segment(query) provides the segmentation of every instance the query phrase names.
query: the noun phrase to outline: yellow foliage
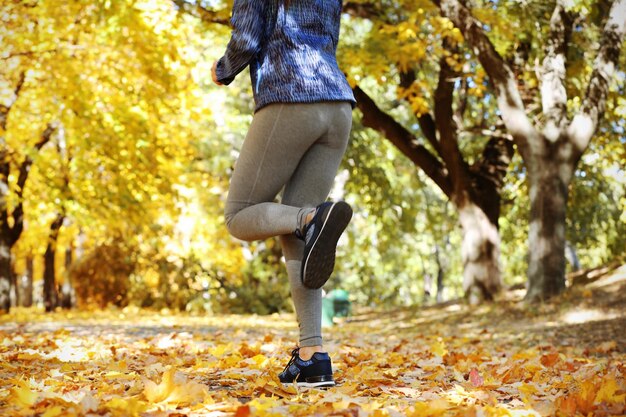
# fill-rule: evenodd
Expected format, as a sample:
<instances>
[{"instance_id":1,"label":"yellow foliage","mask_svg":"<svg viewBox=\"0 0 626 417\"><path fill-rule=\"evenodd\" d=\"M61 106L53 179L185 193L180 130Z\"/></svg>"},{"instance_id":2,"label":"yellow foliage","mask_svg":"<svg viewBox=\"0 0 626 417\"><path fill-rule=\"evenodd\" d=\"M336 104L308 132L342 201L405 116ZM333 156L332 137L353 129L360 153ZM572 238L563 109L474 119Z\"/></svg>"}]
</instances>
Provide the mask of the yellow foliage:
<instances>
[{"instance_id":1,"label":"yellow foliage","mask_svg":"<svg viewBox=\"0 0 626 417\"><path fill-rule=\"evenodd\" d=\"M163 403L186 404L192 404L198 402L206 402L208 393L204 385L188 381L182 376L176 375L176 369L170 366L163 374L161 382L157 384L147 379L144 379L144 394L147 400L151 403Z\"/></svg>"},{"instance_id":2,"label":"yellow foliage","mask_svg":"<svg viewBox=\"0 0 626 417\"><path fill-rule=\"evenodd\" d=\"M623 392L623 387L620 387L617 383L616 379L613 376L609 375L603 379L601 385L596 394L595 401L599 403L604 402L610 403L623 404L626 402L626 393ZM622 392L620 395L618 392Z\"/></svg>"},{"instance_id":3,"label":"yellow foliage","mask_svg":"<svg viewBox=\"0 0 626 417\"><path fill-rule=\"evenodd\" d=\"M110 400L106 403L106 407L110 409L114 416L121 417L138 417L142 415L148 408L148 404L146 402L138 400L137 398L125 398L115 397Z\"/></svg>"},{"instance_id":4,"label":"yellow foliage","mask_svg":"<svg viewBox=\"0 0 626 417\"><path fill-rule=\"evenodd\" d=\"M442 357L448 353L445 342L443 340L439 339L438 340L431 344L431 350L434 355L440 357Z\"/></svg>"},{"instance_id":5,"label":"yellow foliage","mask_svg":"<svg viewBox=\"0 0 626 417\"><path fill-rule=\"evenodd\" d=\"M486 338L481 325L464 330L466 337L459 337L455 313L451 321L434 319L424 322L421 315L399 323L396 315L369 321L345 322L341 330L341 344L333 349L334 376L339 385L332 389L320 390L282 386L277 377L288 357L296 324L287 316L195 316L171 313L164 315L136 309L102 311L97 314L82 312L61 312L50 315L23 312L3 318L3 329L18 323L23 332L0 330L2 356L11 359L24 350L33 354L18 360L0 361L0 371L9 378L0 382L0 415L69 415L106 414L114 416L139 416L163 413L281 416L344 415L403 416L482 415L486 416L593 415L603 410L611 410L612 415L623 415L626 381L622 372L624 355L616 349L606 349L610 341L588 345L551 346L544 340L523 337L509 319L497 324L505 314L480 315L493 329ZM90 362L59 362L51 360L50 341L59 346L72 346L91 357ZM527 319L525 325L545 316L538 313L537 318Z\"/></svg>"},{"instance_id":6,"label":"yellow foliage","mask_svg":"<svg viewBox=\"0 0 626 417\"><path fill-rule=\"evenodd\" d=\"M33 406L36 402L39 396L38 392L32 390L29 381L21 378L13 381L14 386L11 390L13 400L18 406L26 408Z\"/></svg>"}]
</instances>

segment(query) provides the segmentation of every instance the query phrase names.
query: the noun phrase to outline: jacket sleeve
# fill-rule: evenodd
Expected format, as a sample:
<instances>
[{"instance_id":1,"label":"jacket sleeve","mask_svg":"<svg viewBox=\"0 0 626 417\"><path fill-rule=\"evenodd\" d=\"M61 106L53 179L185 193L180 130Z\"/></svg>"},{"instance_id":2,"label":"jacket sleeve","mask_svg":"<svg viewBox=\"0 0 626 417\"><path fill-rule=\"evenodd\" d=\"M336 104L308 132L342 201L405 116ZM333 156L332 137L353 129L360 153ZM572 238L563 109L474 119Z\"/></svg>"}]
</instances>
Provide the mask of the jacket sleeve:
<instances>
[{"instance_id":1,"label":"jacket sleeve","mask_svg":"<svg viewBox=\"0 0 626 417\"><path fill-rule=\"evenodd\" d=\"M217 78L221 83L229 85L240 72L245 69L261 49L265 27L267 0L235 0L231 19L232 31L231 38L227 46L224 56L218 60L216 71Z\"/></svg>"}]
</instances>

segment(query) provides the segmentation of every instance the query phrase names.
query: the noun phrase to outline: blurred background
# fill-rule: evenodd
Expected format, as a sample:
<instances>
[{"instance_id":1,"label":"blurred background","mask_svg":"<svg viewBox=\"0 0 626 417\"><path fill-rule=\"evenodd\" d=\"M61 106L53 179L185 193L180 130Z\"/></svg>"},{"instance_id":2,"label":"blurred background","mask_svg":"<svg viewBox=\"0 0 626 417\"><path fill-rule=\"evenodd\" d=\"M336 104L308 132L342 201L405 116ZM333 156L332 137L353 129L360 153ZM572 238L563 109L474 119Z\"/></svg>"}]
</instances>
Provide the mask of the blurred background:
<instances>
[{"instance_id":1,"label":"blurred background","mask_svg":"<svg viewBox=\"0 0 626 417\"><path fill-rule=\"evenodd\" d=\"M212 85L209 68L223 53L229 38L232 1L170 0L3 0L0 12L0 309L16 306L103 308L109 305L215 313L269 313L291 310L288 282L277 240L247 243L229 237L222 214L230 175L254 111L247 69L227 88ZM350 145L330 198L347 200L355 209L355 216L339 245L336 271L325 290L346 289L353 304L383 308L433 303L464 297L474 302L496 298L502 288L526 288L530 258L537 247L528 243L533 207L529 191L534 166L520 156L520 143L503 121L494 75L498 68L508 68L529 123L542 128L552 123L544 104L549 92L550 61L565 44L567 60L561 86L566 95L562 111L567 121L589 108L588 93L611 1L574 1L564 11L553 1L472 1L472 11L500 60L490 68L440 2L415 0L345 1L338 57L358 99ZM626 100L624 96L624 53L615 62L595 134L568 181L563 181L565 200L556 203L565 214L564 240L555 243L569 275L555 274L559 292L590 269L624 263L626 243ZM558 32L558 16L567 24L563 41Z\"/></svg>"}]
</instances>

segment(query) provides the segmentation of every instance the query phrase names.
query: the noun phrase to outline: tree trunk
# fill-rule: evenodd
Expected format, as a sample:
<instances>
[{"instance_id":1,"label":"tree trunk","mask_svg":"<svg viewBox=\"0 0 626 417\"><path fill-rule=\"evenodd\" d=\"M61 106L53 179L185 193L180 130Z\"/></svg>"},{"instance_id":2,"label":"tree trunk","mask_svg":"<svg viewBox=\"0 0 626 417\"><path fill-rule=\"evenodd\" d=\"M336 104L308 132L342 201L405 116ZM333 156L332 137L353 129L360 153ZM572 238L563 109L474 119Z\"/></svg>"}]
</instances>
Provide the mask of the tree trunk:
<instances>
[{"instance_id":1,"label":"tree trunk","mask_svg":"<svg viewBox=\"0 0 626 417\"><path fill-rule=\"evenodd\" d=\"M58 214L51 226L48 242L44 256L44 305L46 313L54 310L58 303L58 294L55 282L55 257L58 234L65 218L63 214Z\"/></svg>"},{"instance_id":2,"label":"tree trunk","mask_svg":"<svg viewBox=\"0 0 626 417\"><path fill-rule=\"evenodd\" d=\"M459 216L462 229L463 240L461 252L464 270L463 275L463 289L471 304L476 304L483 300L492 300L502 287L499 262L500 248L500 239L497 224L490 220L485 211L472 202L469 202L459 208Z\"/></svg>"},{"instance_id":3,"label":"tree trunk","mask_svg":"<svg viewBox=\"0 0 626 417\"><path fill-rule=\"evenodd\" d=\"M425 272L424 277L424 290L422 300L422 304L427 305L430 301L432 294L432 286L433 280L431 274Z\"/></svg>"},{"instance_id":4,"label":"tree trunk","mask_svg":"<svg viewBox=\"0 0 626 417\"><path fill-rule=\"evenodd\" d=\"M0 312L5 313L9 313L11 304L10 300L11 278L11 245L5 239L1 239L0 242Z\"/></svg>"},{"instance_id":5,"label":"tree trunk","mask_svg":"<svg viewBox=\"0 0 626 417\"><path fill-rule=\"evenodd\" d=\"M34 267L34 263L33 256L29 255L26 261L26 272L22 279L23 283L20 283L20 287L23 291L21 299L22 299L22 305L25 307L31 307L33 303L33 281Z\"/></svg>"},{"instance_id":6,"label":"tree trunk","mask_svg":"<svg viewBox=\"0 0 626 417\"><path fill-rule=\"evenodd\" d=\"M437 288L436 303L440 303L444 302L444 271L441 265L439 263L439 266L437 276Z\"/></svg>"},{"instance_id":7,"label":"tree trunk","mask_svg":"<svg viewBox=\"0 0 626 417\"><path fill-rule=\"evenodd\" d=\"M71 275L69 272L73 259L73 254L72 245L65 250L65 264L64 262L65 269L64 278L64 282L62 286L61 296L59 305L64 309L70 309L73 303L72 300L72 296L73 290L71 280Z\"/></svg>"},{"instance_id":8,"label":"tree trunk","mask_svg":"<svg viewBox=\"0 0 626 417\"><path fill-rule=\"evenodd\" d=\"M565 256L567 261L571 266L571 272L578 272L581 268L580 261L577 255L575 246L568 241L567 240L565 244L566 252Z\"/></svg>"},{"instance_id":9,"label":"tree trunk","mask_svg":"<svg viewBox=\"0 0 626 417\"><path fill-rule=\"evenodd\" d=\"M11 279L11 284L13 291L14 298L13 303L14 306L20 306L21 304L20 289L18 278L16 273L15 272L14 265L12 261L11 264L11 271L10 275Z\"/></svg>"},{"instance_id":10,"label":"tree trunk","mask_svg":"<svg viewBox=\"0 0 626 417\"><path fill-rule=\"evenodd\" d=\"M437 267L437 289L436 302L441 304L444 300L444 267L440 255L439 245L435 245L435 252ZM446 244L448 243L446 237Z\"/></svg>"},{"instance_id":11,"label":"tree trunk","mask_svg":"<svg viewBox=\"0 0 626 417\"><path fill-rule=\"evenodd\" d=\"M526 299L530 301L541 301L561 293L565 288L565 247L566 211L568 195L568 188L574 168L573 162L557 162L549 152L545 157L537 157L533 164L536 168L534 175L529 175L530 206L529 244L528 289Z\"/></svg>"}]
</instances>

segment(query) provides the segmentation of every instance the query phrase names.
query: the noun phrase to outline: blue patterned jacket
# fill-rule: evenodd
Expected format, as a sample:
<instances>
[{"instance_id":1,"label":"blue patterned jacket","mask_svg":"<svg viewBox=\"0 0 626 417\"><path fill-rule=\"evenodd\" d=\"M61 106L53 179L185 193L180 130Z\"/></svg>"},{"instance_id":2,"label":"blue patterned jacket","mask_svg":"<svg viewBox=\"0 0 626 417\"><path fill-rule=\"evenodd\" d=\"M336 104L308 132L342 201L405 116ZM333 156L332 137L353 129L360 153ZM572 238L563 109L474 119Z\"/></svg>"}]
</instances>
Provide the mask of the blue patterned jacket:
<instances>
[{"instance_id":1,"label":"blue patterned jacket","mask_svg":"<svg viewBox=\"0 0 626 417\"><path fill-rule=\"evenodd\" d=\"M304 103L330 101L348 101L354 105L355 101L352 91L336 60L336 50L340 31L341 0L292 0L286 11L282 0L235 0L232 15L232 34L224 56L217 62L216 75L221 83L228 84L249 65L256 111L271 103Z\"/></svg>"}]
</instances>

